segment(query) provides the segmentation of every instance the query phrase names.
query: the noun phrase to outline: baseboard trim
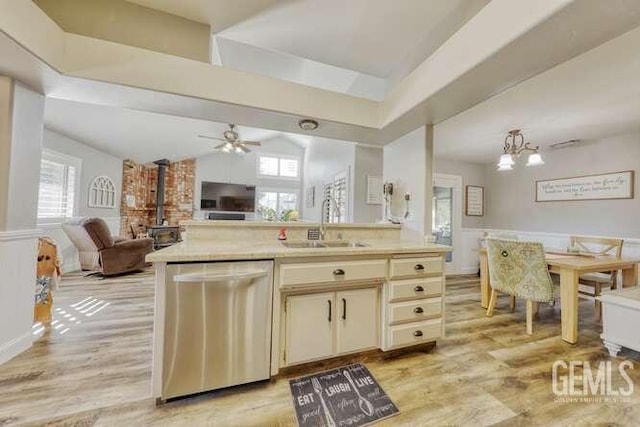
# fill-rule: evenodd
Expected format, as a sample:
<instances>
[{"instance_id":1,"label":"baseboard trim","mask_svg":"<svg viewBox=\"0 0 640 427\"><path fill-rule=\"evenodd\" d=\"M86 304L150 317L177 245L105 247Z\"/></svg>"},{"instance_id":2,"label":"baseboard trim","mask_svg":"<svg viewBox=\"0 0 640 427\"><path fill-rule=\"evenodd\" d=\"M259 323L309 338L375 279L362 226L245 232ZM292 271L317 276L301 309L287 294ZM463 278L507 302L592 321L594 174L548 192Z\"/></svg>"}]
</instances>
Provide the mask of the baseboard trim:
<instances>
[{"instance_id":1,"label":"baseboard trim","mask_svg":"<svg viewBox=\"0 0 640 427\"><path fill-rule=\"evenodd\" d=\"M1 365L10 360L19 354L25 351L31 347L33 342L33 338L30 330L27 334L23 335L12 340L7 343L0 346L0 365Z\"/></svg>"},{"instance_id":2,"label":"baseboard trim","mask_svg":"<svg viewBox=\"0 0 640 427\"><path fill-rule=\"evenodd\" d=\"M81 270L81 266L79 262L72 262L74 263L67 264L63 264L62 269L62 273L68 273L77 271Z\"/></svg>"},{"instance_id":3,"label":"baseboard trim","mask_svg":"<svg viewBox=\"0 0 640 427\"><path fill-rule=\"evenodd\" d=\"M471 267L466 267L461 269L461 273L459 274L476 274L479 270L479 266L475 266Z\"/></svg>"}]
</instances>

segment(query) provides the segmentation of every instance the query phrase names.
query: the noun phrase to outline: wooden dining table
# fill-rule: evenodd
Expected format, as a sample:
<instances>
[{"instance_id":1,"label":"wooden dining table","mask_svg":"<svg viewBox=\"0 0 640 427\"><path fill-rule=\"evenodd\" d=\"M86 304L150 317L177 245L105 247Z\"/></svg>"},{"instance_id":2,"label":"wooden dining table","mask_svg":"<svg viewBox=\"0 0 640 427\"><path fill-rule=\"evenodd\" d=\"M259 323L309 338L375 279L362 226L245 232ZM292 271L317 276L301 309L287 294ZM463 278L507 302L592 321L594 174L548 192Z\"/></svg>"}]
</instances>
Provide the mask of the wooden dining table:
<instances>
[{"instance_id":1,"label":"wooden dining table","mask_svg":"<svg viewBox=\"0 0 640 427\"><path fill-rule=\"evenodd\" d=\"M636 257L617 257L610 255L586 256L576 254L562 253L550 250L545 256L550 272L560 275L560 294L562 339L568 343L575 344L578 340L578 291L579 277L583 274L606 271L622 270L622 287L630 287L638 284L638 266L640 258ZM487 251L485 247L478 250L480 261L481 305L484 309L488 307L491 291Z\"/></svg>"}]
</instances>

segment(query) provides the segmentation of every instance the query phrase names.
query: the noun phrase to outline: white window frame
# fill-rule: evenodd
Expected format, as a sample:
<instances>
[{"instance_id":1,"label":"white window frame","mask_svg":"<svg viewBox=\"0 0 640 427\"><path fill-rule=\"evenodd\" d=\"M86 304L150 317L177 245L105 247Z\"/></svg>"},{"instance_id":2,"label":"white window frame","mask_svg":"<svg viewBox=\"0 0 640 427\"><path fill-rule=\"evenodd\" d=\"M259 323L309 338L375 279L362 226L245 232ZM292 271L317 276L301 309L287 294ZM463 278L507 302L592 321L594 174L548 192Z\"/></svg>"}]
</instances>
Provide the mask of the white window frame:
<instances>
[{"instance_id":1,"label":"white window frame","mask_svg":"<svg viewBox=\"0 0 640 427\"><path fill-rule=\"evenodd\" d=\"M74 193L72 216L77 216L80 199L80 189L81 187L80 182L82 174L82 159L64 154L48 149L42 149L41 160L43 159L62 164L66 166L71 166L75 168ZM59 217L43 218L37 217L37 223L45 225L48 224L60 224L65 221L66 217ZM39 171L39 183L40 181L40 169ZM35 208L38 209L38 204Z\"/></svg>"},{"instance_id":2,"label":"white window frame","mask_svg":"<svg viewBox=\"0 0 640 427\"><path fill-rule=\"evenodd\" d=\"M280 208L280 194L285 193L296 194L296 208L295 210L299 211L301 202L299 189L291 188L285 188L263 187L256 187L256 212L259 207L259 199L260 193L264 192L277 193L277 207ZM280 211L276 210L276 214L279 215Z\"/></svg>"},{"instance_id":3,"label":"white window frame","mask_svg":"<svg viewBox=\"0 0 640 427\"><path fill-rule=\"evenodd\" d=\"M258 178L297 181L301 181L301 174L302 162L300 156L278 154L272 153L261 153L263 152L257 154L256 159L256 169ZM270 175L262 174L260 170L260 159L263 157L278 158L278 175ZM296 160L298 165L297 171L297 175L294 177L289 177L280 175L280 161L283 159L292 160Z\"/></svg>"}]
</instances>

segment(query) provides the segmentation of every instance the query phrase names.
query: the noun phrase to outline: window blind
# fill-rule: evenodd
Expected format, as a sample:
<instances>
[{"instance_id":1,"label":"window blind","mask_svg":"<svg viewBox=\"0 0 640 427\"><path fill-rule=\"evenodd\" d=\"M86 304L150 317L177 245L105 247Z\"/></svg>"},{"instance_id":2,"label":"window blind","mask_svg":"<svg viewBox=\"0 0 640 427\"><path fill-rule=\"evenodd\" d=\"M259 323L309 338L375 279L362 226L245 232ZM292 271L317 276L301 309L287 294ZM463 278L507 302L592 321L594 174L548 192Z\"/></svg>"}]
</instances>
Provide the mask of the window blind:
<instances>
[{"instance_id":1,"label":"window blind","mask_svg":"<svg viewBox=\"0 0 640 427\"><path fill-rule=\"evenodd\" d=\"M76 167L42 157L41 164L38 205L38 218L59 218L72 217L74 208L76 171Z\"/></svg>"}]
</instances>

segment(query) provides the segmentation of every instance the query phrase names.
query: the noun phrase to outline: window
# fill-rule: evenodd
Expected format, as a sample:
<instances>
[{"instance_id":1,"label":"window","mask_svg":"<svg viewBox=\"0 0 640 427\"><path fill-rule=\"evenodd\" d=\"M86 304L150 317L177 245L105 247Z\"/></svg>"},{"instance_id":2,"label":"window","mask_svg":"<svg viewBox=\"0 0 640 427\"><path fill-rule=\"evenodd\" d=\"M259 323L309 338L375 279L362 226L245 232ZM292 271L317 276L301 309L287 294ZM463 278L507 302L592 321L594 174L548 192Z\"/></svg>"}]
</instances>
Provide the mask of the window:
<instances>
[{"instance_id":1,"label":"window","mask_svg":"<svg viewBox=\"0 0 640 427\"><path fill-rule=\"evenodd\" d=\"M49 220L66 218L74 215L75 202L78 193L77 188L79 182L80 159L75 158L63 155L46 150L42 151L41 164L37 215L39 219Z\"/></svg>"},{"instance_id":2,"label":"window","mask_svg":"<svg viewBox=\"0 0 640 427\"><path fill-rule=\"evenodd\" d=\"M297 210L297 206L298 196L297 192L290 191L270 190L267 189L258 191L258 212L262 215L262 219L269 220L283 219L282 214L290 210Z\"/></svg>"},{"instance_id":3,"label":"window","mask_svg":"<svg viewBox=\"0 0 640 427\"><path fill-rule=\"evenodd\" d=\"M348 180L349 172L345 171L334 176L332 180L324 185L323 192L323 200L330 199L330 202L324 204L325 211L322 214L326 222L331 223L344 223L348 221L347 216L348 209L349 191Z\"/></svg>"},{"instance_id":4,"label":"window","mask_svg":"<svg viewBox=\"0 0 640 427\"><path fill-rule=\"evenodd\" d=\"M264 177L273 177L289 179L299 179L299 158L287 156L265 155L258 156L258 175Z\"/></svg>"}]
</instances>

